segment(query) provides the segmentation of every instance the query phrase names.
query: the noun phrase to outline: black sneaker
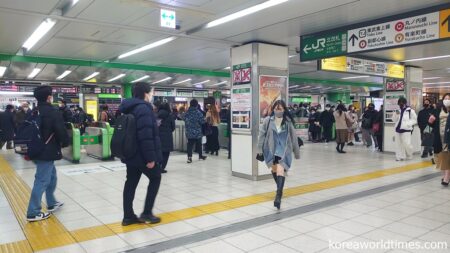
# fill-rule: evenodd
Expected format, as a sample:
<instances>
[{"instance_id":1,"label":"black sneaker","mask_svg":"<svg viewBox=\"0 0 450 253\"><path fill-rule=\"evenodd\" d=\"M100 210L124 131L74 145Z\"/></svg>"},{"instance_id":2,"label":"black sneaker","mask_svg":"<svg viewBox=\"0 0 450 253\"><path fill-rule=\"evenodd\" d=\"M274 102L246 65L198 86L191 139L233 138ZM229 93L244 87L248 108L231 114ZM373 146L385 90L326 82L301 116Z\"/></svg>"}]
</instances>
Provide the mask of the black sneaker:
<instances>
[{"instance_id":1,"label":"black sneaker","mask_svg":"<svg viewBox=\"0 0 450 253\"><path fill-rule=\"evenodd\" d=\"M354 146L354 143L353 142L349 142L348 145L349 146Z\"/></svg>"},{"instance_id":2,"label":"black sneaker","mask_svg":"<svg viewBox=\"0 0 450 253\"><path fill-rule=\"evenodd\" d=\"M162 222L160 218L153 215L146 215L142 214L140 217L140 219L146 223L154 224Z\"/></svg>"},{"instance_id":3,"label":"black sneaker","mask_svg":"<svg viewBox=\"0 0 450 253\"><path fill-rule=\"evenodd\" d=\"M42 212L37 215L35 216L27 216L27 221L32 222L44 220L48 219L51 215L51 213L46 213Z\"/></svg>"},{"instance_id":4,"label":"black sneaker","mask_svg":"<svg viewBox=\"0 0 450 253\"><path fill-rule=\"evenodd\" d=\"M206 160L207 158L207 156L201 156L200 155L199 160Z\"/></svg>"},{"instance_id":5,"label":"black sneaker","mask_svg":"<svg viewBox=\"0 0 450 253\"><path fill-rule=\"evenodd\" d=\"M167 170L164 169L160 172L163 173L167 173Z\"/></svg>"},{"instance_id":6,"label":"black sneaker","mask_svg":"<svg viewBox=\"0 0 450 253\"><path fill-rule=\"evenodd\" d=\"M122 222L122 226L127 226L135 224L144 224L145 222L145 221L139 218L135 217L136 218L128 219L123 219Z\"/></svg>"},{"instance_id":7,"label":"black sneaker","mask_svg":"<svg viewBox=\"0 0 450 253\"><path fill-rule=\"evenodd\" d=\"M64 205L64 203L62 202L57 202L56 204L47 208L47 211L51 213L55 212L56 211Z\"/></svg>"},{"instance_id":8,"label":"black sneaker","mask_svg":"<svg viewBox=\"0 0 450 253\"><path fill-rule=\"evenodd\" d=\"M192 163L192 158L189 157L187 161L187 163Z\"/></svg>"}]
</instances>

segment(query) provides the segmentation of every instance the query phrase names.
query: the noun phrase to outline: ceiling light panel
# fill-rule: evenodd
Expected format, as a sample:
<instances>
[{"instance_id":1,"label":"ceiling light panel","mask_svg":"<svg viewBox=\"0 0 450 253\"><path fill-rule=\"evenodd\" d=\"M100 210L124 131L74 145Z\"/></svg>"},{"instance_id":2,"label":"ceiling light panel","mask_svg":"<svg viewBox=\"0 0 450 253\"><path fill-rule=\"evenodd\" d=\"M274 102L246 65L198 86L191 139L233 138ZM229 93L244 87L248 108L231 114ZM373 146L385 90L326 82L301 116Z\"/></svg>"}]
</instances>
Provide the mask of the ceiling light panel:
<instances>
[{"instance_id":1,"label":"ceiling light panel","mask_svg":"<svg viewBox=\"0 0 450 253\"><path fill-rule=\"evenodd\" d=\"M160 80L152 83L152 84L156 84L164 82L172 79L172 77L167 77L165 78Z\"/></svg>"},{"instance_id":2,"label":"ceiling light panel","mask_svg":"<svg viewBox=\"0 0 450 253\"><path fill-rule=\"evenodd\" d=\"M244 17L268 8L287 2L289 0L270 0L251 7L245 9L226 16L215 20L211 22L207 23L206 28L209 28L217 26L231 21L239 18Z\"/></svg>"},{"instance_id":3,"label":"ceiling light panel","mask_svg":"<svg viewBox=\"0 0 450 253\"><path fill-rule=\"evenodd\" d=\"M168 38L154 42L145 46L141 47L118 56L118 59L120 59L128 57L132 55L137 54L144 51L160 46L170 42L178 38L173 36Z\"/></svg>"},{"instance_id":4,"label":"ceiling light panel","mask_svg":"<svg viewBox=\"0 0 450 253\"><path fill-rule=\"evenodd\" d=\"M59 80L62 80L63 79L73 71L67 70L66 71L65 70L62 74L55 79Z\"/></svg>"},{"instance_id":5,"label":"ceiling light panel","mask_svg":"<svg viewBox=\"0 0 450 253\"><path fill-rule=\"evenodd\" d=\"M173 83L175 85L180 84L191 81L190 77L189 79L185 79L185 80L179 82Z\"/></svg>"},{"instance_id":6,"label":"ceiling light panel","mask_svg":"<svg viewBox=\"0 0 450 253\"><path fill-rule=\"evenodd\" d=\"M117 76L109 80L108 81L108 82L112 82L121 78L125 76L127 74L122 74L124 73L120 74Z\"/></svg>"},{"instance_id":7,"label":"ceiling light panel","mask_svg":"<svg viewBox=\"0 0 450 253\"><path fill-rule=\"evenodd\" d=\"M48 33L55 24L57 22L49 18L48 18L44 20L32 34L25 42L22 46L25 50L29 51L32 47Z\"/></svg>"},{"instance_id":8,"label":"ceiling light panel","mask_svg":"<svg viewBox=\"0 0 450 253\"><path fill-rule=\"evenodd\" d=\"M0 66L0 77L3 77L4 74L7 68L8 67Z\"/></svg>"},{"instance_id":9,"label":"ceiling light panel","mask_svg":"<svg viewBox=\"0 0 450 253\"><path fill-rule=\"evenodd\" d=\"M99 74L99 72L95 72L93 73L85 78L84 77L83 81L87 81L90 80Z\"/></svg>"},{"instance_id":10,"label":"ceiling light panel","mask_svg":"<svg viewBox=\"0 0 450 253\"><path fill-rule=\"evenodd\" d=\"M134 80L130 83L135 83L141 81L142 81L149 78L151 76L148 75L146 75L142 77Z\"/></svg>"},{"instance_id":11,"label":"ceiling light panel","mask_svg":"<svg viewBox=\"0 0 450 253\"><path fill-rule=\"evenodd\" d=\"M31 72L27 78L30 79L32 79L36 77L41 70L40 68L34 68L32 72Z\"/></svg>"}]
</instances>

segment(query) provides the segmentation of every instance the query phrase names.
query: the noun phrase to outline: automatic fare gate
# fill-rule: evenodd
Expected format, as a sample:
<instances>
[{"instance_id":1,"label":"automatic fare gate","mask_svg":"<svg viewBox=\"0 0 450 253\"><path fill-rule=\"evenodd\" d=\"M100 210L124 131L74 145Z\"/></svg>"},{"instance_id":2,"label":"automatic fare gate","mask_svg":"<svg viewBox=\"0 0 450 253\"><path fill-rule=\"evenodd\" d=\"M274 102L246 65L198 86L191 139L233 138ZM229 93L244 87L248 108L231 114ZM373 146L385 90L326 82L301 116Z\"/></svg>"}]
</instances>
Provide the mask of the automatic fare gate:
<instances>
[{"instance_id":1,"label":"automatic fare gate","mask_svg":"<svg viewBox=\"0 0 450 253\"><path fill-rule=\"evenodd\" d=\"M80 161L81 156L80 135L80 130L74 127L72 123L65 123L66 130L68 134L71 141L68 147L63 148L62 151L63 158L70 161L74 163L79 163Z\"/></svg>"},{"instance_id":2,"label":"automatic fare gate","mask_svg":"<svg viewBox=\"0 0 450 253\"><path fill-rule=\"evenodd\" d=\"M111 140L114 129L110 127L109 123L100 122L97 126L93 127L87 127L85 135L81 136L81 145L86 145L85 150L86 148L87 155L99 159L104 160L108 160L112 159L110 145Z\"/></svg>"}]
</instances>

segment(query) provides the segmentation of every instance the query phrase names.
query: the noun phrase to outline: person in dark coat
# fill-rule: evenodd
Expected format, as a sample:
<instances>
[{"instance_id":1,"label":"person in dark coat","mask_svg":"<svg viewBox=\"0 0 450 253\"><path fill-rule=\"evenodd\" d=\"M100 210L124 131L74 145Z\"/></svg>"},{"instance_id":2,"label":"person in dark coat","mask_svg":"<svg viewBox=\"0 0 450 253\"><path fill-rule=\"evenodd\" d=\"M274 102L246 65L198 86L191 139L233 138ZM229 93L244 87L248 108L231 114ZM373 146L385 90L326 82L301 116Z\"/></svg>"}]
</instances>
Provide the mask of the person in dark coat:
<instances>
[{"instance_id":1,"label":"person in dark coat","mask_svg":"<svg viewBox=\"0 0 450 253\"><path fill-rule=\"evenodd\" d=\"M202 127L206 122L204 115L199 109L198 100L194 99L190 101L190 106L184 117L185 122L186 134L188 141L187 147L188 157L187 163L192 163L192 156L193 148L194 144L199 154L199 159L204 161L207 157L202 155L202 138L203 136Z\"/></svg>"},{"instance_id":2,"label":"person in dark coat","mask_svg":"<svg viewBox=\"0 0 450 253\"><path fill-rule=\"evenodd\" d=\"M312 108L309 117L308 121L309 125L309 132L311 133L311 137L313 142L317 142L319 141L320 133L320 114L321 113L317 112L316 108Z\"/></svg>"},{"instance_id":3,"label":"person in dark coat","mask_svg":"<svg viewBox=\"0 0 450 253\"><path fill-rule=\"evenodd\" d=\"M153 207L161 182L161 168L160 164L162 160L161 142L156 118L151 103L151 88L149 84L144 82L135 83L133 90L133 98L125 99L120 105L119 110L125 114L130 114L134 116L136 125L137 151L135 155L128 159L122 161L127 166L127 179L125 183L123 195L123 201L124 217L121 225L125 226L146 222L147 223L159 223L161 219L153 215ZM144 209L139 219L135 214L133 208L133 202L135 195L136 189L142 174L148 177L149 181L145 202Z\"/></svg>"},{"instance_id":4,"label":"person in dark coat","mask_svg":"<svg viewBox=\"0 0 450 253\"><path fill-rule=\"evenodd\" d=\"M29 103L28 102L24 102L19 109L15 116L15 121L16 127L18 127L31 115L31 111L29 107Z\"/></svg>"},{"instance_id":5,"label":"person in dark coat","mask_svg":"<svg viewBox=\"0 0 450 253\"><path fill-rule=\"evenodd\" d=\"M424 101L423 108L418 114L418 124L420 131L422 141L424 138L424 131L426 127L428 124L428 120L429 118L432 114L434 110L429 99L425 99ZM423 158L427 158L429 154L431 157L433 154L433 147L431 146L424 146L423 152L421 157Z\"/></svg>"},{"instance_id":6,"label":"person in dark coat","mask_svg":"<svg viewBox=\"0 0 450 253\"><path fill-rule=\"evenodd\" d=\"M374 134L372 130L377 114L377 112L375 109L375 105L372 103L368 104L368 108L364 113L362 117L361 129L363 134L363 138L365 143L368 148L372 146L372 137L374 137ZM375 143L376 147L378 147L377 143ZM376 142L376 138L374 138L374 141Z\"/></svg>"},{"instance_id":7,"label":"person in dark coat","mask_svg":"<svg viewBox=\"0 0 450 253\"><path fill-rule=\"evenodd\" d=\"M450 93L448 93L443 96L443 100L432 113L428 122L428 124L432 129L432 133L434 137L433 143L434 155L436 158L436 162L433 157L432 161L436 164L436 168L442 171L442 175L441 184L448 187L450 179L450 155L448 150L450 142Z\"/></svg>"},{"instance_id":8,"label":"person in dark coat","mask_svg":"<svg viewBox=\"0 0 450 253\"><path fill-rule=\"evenodd\" d=\"M325 108L325 112L324 110L320 115L319 121L321 126L323 127L323 132L324 138L327 143L332 140L332 130L333 124L335 120L333 115L334 114L330 112L331 108L331 107L328 103Z\"/></svg>"},{"instance_id":9,"label":"person in dark coat","mask_svg":"<svg viewBox=\"0 0 450 253\"><path fill-rule=\"evenodd\" d=\"M232 136L231 129L231 105L228 105L227 109L228 107L226 118L227 125L228 137L228 159L231 159L231 134Z\"/></svg>"},{"instance_id":10,"label":"person in dark coat","mask_svg":"<svg viewBox=\"0 0 450 253\"><path fill-rule=\"evenodd\" d=\"M80 129L80 133L82 136L85 132L85 128L87 127L87 115L84 111L82 107L77 106L75 109L74 120L74 125Z\"/></svg>"},{"instance_id":11,"label":"person in dark coat","mask_svg":"<svg viewBox=\"0 0 450 253\"><path fill-rule=\"evenodd\" d=\"M2 149L6 142L7 146L5 147L8 149L13 149L13 141L15 134L16 126L15 124L13 110L14 112L14 106L12 105L7 105L4 112L0 113L0 149Z\"/></svg>"},{"instance_id":12,"label":"person in dark coat","mask_svg":"<svg viewBox=\"0 0 450 253\"><path fill-rule=\"evenodd\" d=\"M167 173L166 167L169 159L170 153L174 149L173 144L173 133L175 129L175 119L170 110L170 106L167 102L163 102L158 108L158 120L160 120L159 130L161 142L161 148L162 152L163 160L161 164L162 173Z\"/></svg>"},{"instance_id":13,"label":"person in dark coat","mask_svg":"<svg viewBox=\"0 0 450 253\"><path fill-rule=\"evenodd\" d=\"M59 110L61 112L64 122L68 122L73 123L73 114L71 110L67 107L67 104L65 100L64 99L60 99L58 102Z\"/></svg>"},{"instance_id":14,"label":"person in dark coat","mask_svg":"<svg viewBox=\"0 0 450 253\"><path fill-rule=\"evenodd\" d=\"M383 145L384 123L384 114L383 105L381 105L380 110L381 111L378 111L375 118L374 123L378 123L379 125L380 126L378 131L376 132L374 132L374 137L375 136L377 140L378 150L379 152L383 152Z\"/></svg>"},{"instance_id":15,"label":"person in dark coat","mask_svg":"<svg viewBox=\"0 0 450 253\"><path fill-rule=\"evenodd\" d=\"M61 207L63 203L56 200L54 194L57 184L57 174L54 161L62 159L62 155L61 148L65 147L69 145L69 136L67 132L61 115L51 104L53 99L51 86L40 86L34 90L34 96L38 102L37 111L32 112L38 114L41 120L40 130L42 138L46 144L44 149L37 157L32 157L33 161L36 165L36 170L35 177L27 212L27 221L39 221L49 218L51 214ZM47 212L42 212L41 207L42 196L45 191L46 196L47 206Z\"/></svg>"}]
</instances>

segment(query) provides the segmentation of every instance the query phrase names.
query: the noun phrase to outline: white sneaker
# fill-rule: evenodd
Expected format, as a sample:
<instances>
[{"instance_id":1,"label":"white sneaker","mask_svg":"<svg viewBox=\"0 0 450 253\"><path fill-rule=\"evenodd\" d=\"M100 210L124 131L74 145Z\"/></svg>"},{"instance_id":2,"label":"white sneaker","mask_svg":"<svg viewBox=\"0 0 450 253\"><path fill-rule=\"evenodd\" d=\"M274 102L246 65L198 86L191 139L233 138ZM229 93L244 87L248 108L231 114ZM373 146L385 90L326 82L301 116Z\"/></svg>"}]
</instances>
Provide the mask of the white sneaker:
<instances>
[{"instance_id":1,"label":"white sneaker","mask_svg":"<svg viewBox=\"0 0 450 253\"><path fill-rule=\"evenodd\" d=\"M47 207L47 211L51 213L55 212L56 211L64 205L64 203L62 202L57 202L56 204L50 207Z\"/></svg>"},{"instance_id":2,"label":"white sneaker","mask_svg":"<svg viewBox=\"0 0 450 253\"><path fill-rule=\"evenodd\" d=\"M44 220L48 219L51 215L51 213L46 213L42 212L37 215L33 217L28 217L27 215L27 221L32 222Z\"/></svg>"}]
</instances>

